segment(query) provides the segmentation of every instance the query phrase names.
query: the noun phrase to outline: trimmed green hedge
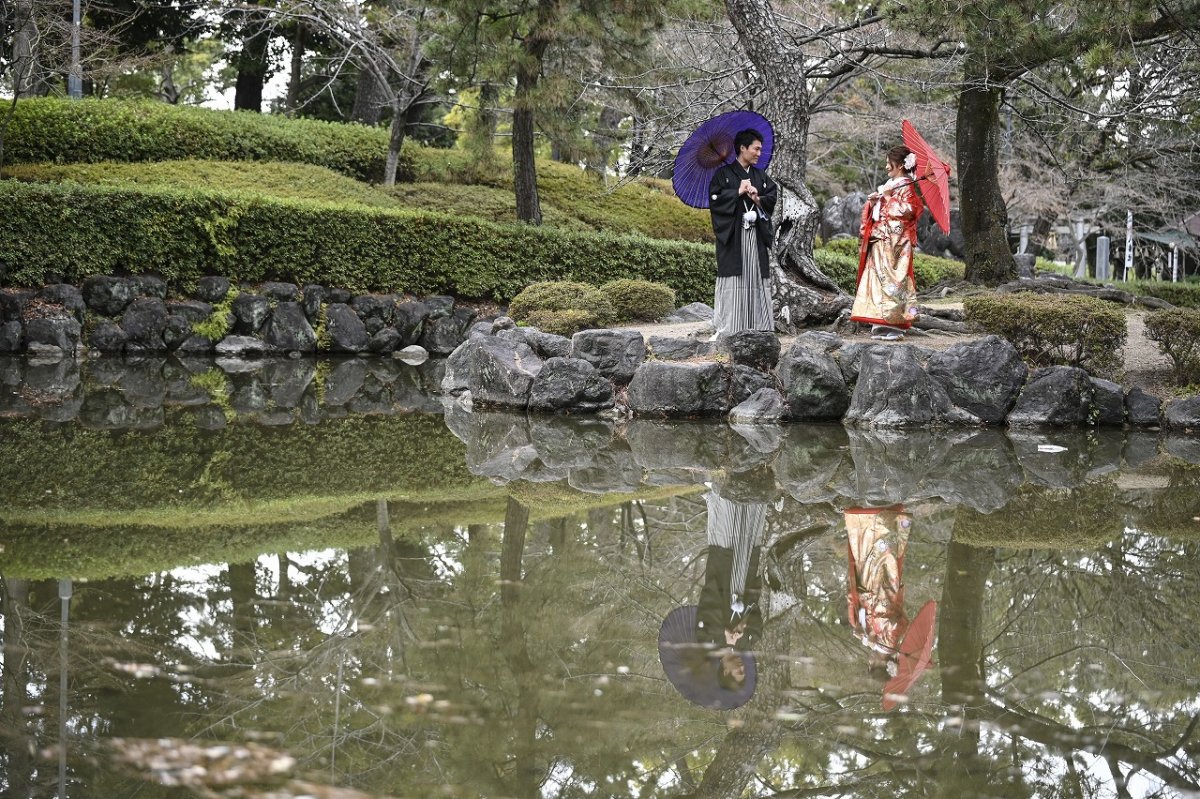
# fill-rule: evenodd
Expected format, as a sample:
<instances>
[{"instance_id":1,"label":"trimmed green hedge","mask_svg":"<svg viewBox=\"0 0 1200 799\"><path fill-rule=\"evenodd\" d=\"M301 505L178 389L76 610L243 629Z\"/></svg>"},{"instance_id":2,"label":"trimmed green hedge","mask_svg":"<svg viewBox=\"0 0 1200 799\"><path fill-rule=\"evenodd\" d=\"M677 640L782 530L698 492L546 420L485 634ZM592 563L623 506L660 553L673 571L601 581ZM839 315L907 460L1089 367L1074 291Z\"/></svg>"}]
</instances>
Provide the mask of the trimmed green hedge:
<instances>
[{"instance_id":1,"label":"trimmed green hedge","mask_svg":"<svg viewBox=\"0 0 1200 799\"><path fill-rule=\"evenodd\" d=\"M1180 309L1156 311L1148 315L1145 322L1149 337L1158 343L1160 350L1173 361L1173 377L1177 385L1184 386L1200 383L1200 310L1192 308L1178 308Z\"/></svg>"},{"instance_id":2,"label":"trimmed green hedge","mask_svg":"<svg viewBox=\"0 0 1200 799\"><path fill-rule=\"evenodd\" d=\"M553 279L600 283L623 277L650 279L671 286L683 303L710 297L715 266L711 246L608 234L571 233L518 225L501 225L435 213L269 199L242 193L0 182L0 201L6 232L0 239L0 273L10 285L40 285L50 272L77 284L89 275L157 272L175 287L189 288L204 274L222 274L236 281L278 280L339 286L357 292L390 291L506 301L531 283Z\"/></svg>"},{"instance_id":3,"label":"trimmed green hedge","mask_svg":"<svg viewBox=\"0 0 1200 799\"><path fill-rule=\"evenodd\" d=\"M5 163L91 163L105 161L159 161L181 159L286 161L323 166L363 180L376 181L382 177L388 144L388 131L378 128L242 112L220 111L159 103L103 100L74 101L56 98L32 98L19 101L5 138ZM402 153L397 179L411 180L414 172L411 153Z\"/></svg>"},{"instance_id":4,"label":"trimmed green hedge","mask_svg":"<svg viewBox=\"0 0 1200 799\"><path fill-rule=\"evenodd\" d=\"M1176 283L1149 281L1139 281L1132 285L1136 293L1162 299L1179 307L1200 308L1200 282L1193 281Z\"/></svg>"},{"instance_id":5,"label":"trimmed green hedge","mask_svg":"<svg viewBox=\"0 0 1200 799\"><path fill-rule=\"evenodd\" d=\"M137 517L145 523L197 525L200 514L209 522L248 518L275 502L274 516L288 515L293 506L309 508L301 515L316 516L322 507L343 510L345 502L371 496L434 498L474 497L493 488L485 479L472 475L466 465L466 448L437 416L407 414L388 417L368 416L331 420L313 426L298 424L281 428L236 423L216 432L198 430L185 415L158 431L110 433L65 425L48 426L31 419L0 419L0 521L12 522L94 515L100 524L120 513L128 523Z\"/></svg>"},{"instance_id":6,"label":"trimmed green hedge","mask_svg":"<svg viewBox=\"0 0 1200 799\"><path fill-rule=\"evenodd\" d=\"M1112 376L1122 364L1121 350L1127 334L1126 320L1123 310L1106 301L1091 297L1048 294L1013 293L972 296L965 299L964 308L967 321L1010 341L1029 364L1035 367L1058 365L1076 366L1098 375Z\"/></svg>"},{"instance_id":7,"label":"trimmed green hedge","mask_svg":"<svg viewBox=\"0 0 1200 799\"><path fill-rule=\"evenodd\" d=\"M840 238L830 240L813 251L818 267L847 293L854 294L856 290L856 280L859 256L859 238ZM959 261L918 253L914 253L913 266L914 280L918 290L927 289L945 280L961 280L965 278L965 265Z\"/></svg>"},{"instance_id":8,"label":"trimmed green hedge","mask_svg":"<svg viewBox=\"0 0 1200 799\"><path fill-rule=\"evenodd\" d=\"M676 307L675 293L670 287L649 281L634 279L618 279L600 286L601 293L607 297L615 310L618 320L622 322L631 321L649 322L658 320L674 311Z\"/></svg>"}]
</instances>

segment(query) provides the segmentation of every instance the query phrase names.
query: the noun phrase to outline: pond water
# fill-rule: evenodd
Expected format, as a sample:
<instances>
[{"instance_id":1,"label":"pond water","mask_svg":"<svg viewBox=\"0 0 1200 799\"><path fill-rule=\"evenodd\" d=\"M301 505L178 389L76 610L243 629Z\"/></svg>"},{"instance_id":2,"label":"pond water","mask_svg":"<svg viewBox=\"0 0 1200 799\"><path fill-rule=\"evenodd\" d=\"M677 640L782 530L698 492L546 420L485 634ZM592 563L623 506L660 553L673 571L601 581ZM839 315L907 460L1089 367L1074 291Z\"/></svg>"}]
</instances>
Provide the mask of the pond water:
<instances>
[{"instance_id":1,"label":"pond water","mask_svg":"<svg viewBox=\"0 0 1200 799\"><path fill-rule=\"evenodd\" d=\"M941 796L968 797L1200 796L1200 438L1128 431L854 431L831 425L736 429L720 422L617 422L470 412L433 395L439 367L365 361L224 363L147 360L42 363L0 359L0 795L18 797L694 797Z\"/></svg>"}]
</instances>

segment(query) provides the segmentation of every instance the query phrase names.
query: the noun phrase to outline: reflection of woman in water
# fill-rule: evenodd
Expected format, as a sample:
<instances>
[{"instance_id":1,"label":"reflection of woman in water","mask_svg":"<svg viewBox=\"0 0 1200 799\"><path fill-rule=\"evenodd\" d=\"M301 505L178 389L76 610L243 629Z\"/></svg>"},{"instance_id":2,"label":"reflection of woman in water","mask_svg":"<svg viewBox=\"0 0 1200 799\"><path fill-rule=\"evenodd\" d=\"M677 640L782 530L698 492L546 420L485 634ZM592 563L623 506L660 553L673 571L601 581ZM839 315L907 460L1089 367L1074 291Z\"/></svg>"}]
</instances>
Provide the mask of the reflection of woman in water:
<instances>
[{"instance_id":1,"label":"reflection of woman in water","mask_svg":"<svg viewBox=\"0 0 1200 799\"><path fill-rule=\"evenodd\" d=\"M757 574L762 534L766 523L767 504L760 502L735 502L710 491L706 496L708 508L708 549L704 583L699 600L697 615L697 641L715 646L720 658L719 680L724 688L734 688L743 684L745 679L744 652L753 648L761 636L762 616L759 604L761 582Z\"/></svg>"},{"instance_id":2,"label":"reflection of woman in water","mask_svg":"<svg viewBox=\"0 0 1200 799\"><path fill-rule=\"evenodd\" d=\"M909 621L904 610L902 569L912 518L901 506L882 509L849 508L844 512L848 536L848 601L849 621L862 643L869 648L868 670L884 679L896 675L900 644L909 626Z\"/></svg>"}]
</instances>

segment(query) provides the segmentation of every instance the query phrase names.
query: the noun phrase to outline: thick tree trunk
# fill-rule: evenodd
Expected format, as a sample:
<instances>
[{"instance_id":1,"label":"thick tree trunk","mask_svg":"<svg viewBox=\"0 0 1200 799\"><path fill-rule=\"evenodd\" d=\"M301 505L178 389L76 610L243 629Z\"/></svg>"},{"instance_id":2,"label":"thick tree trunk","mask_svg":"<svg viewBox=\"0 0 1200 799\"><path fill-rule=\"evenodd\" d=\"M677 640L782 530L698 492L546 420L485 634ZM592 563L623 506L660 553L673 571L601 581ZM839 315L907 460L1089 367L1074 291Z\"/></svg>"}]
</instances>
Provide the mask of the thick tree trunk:
<instances>
[{"instance_id":1,"label":"thick tree trunk","mask_svg":"<svg viewBox=\"0 0 1200 799\"><path fill-rule=\"evenodd\" d=\"M303 59L305 51L305 28L303 24L297 23L293 38L287 96L285 106L286 113L290 116L294 114L299 104L300 89L303 77Z\"/></svg>"},{"instance_id":2,"label":"thick tree trunk","mask_svg":"<svg viewBox=\"0 0 1200 799\"><path fill-rule=\"evenodd\" d=\"M1009 248L1007 237L1007 209L1000 189L998 164L1000 123L999 108L1004 90L994 86L987 86L968 69L966 78L960 90L956 124L957 138L956 142L962 230L965 242L966 278L972 282L994 285L1016 279L1016 265Z\"/></svg>"},{"instance_id":3,"label":"thick tree trunk","mask_svg":"<svg viewBox=\"0 0 1200 799\"><path fill-rule=\"evenodd\" d=\"M358 74L354 102L350 116L351 121L371 126L377 125L380 120L383 106L387 103L387 92L386 87L382 85L371 69L361 69Z\"/></svg>"},{"instance_id":4,"label":"thick tree trunk","mask_svg":"<svg viewBox=\"0 0 1200 799\"><path fill-rule=\"evenodd\" d=\"M535 129L531 95L537 84L538 74L536 68L524 68L518 69L516 95L513 116L512 147L517 216L520 221L539 226L542 221L538 191L535 158Z\"/></svg>"},{"instance_id":5,"label":"thick tree trunk","mask_svg":"<svg viewBox=\"0 0 1200 799\"><path fill-rule=\"evenodd\" d=\"M244 17L242 28L243 39L241 52L236 59L237 70L234 105L235 110L246 110L261 112L264 86L267 78L268 66L268 49L270 34L258 14L251 12Z\"/></svg>"},{"instance_id":6,"label":"thick tree trunk","mask_svg":"<svg viewBox=\"0 0 1200 799\"><path fill-rule=\"evenodd\" d=\"M388 186L394 186L396 181L396 175L407 126L407 114L413 98L399 92L394 98L392 104L392 118L390 130L389 147L384 170L383 185Z\"/></svg>"},{"instance_id":7,"label":"thick tree trunk","mask_svg":"<svg viewBox=\"0 0 1200 799\"><path fill-rule=\"evenodd\" d=\"M774 149L767 171L779 185L779 199L773 218L777 236L771 250L772 282L777 326L788 333L799 325L832 323L850 304L850 299L816 266L813 256L813 240L819 221L819 209L805 181L810 105L807 77L800 67L804 56L794 48L769 0L726 0L727 12L738 33L739 41L761 76L767 95L765 114L773 123Z\"/></svg>"}]
</instances>

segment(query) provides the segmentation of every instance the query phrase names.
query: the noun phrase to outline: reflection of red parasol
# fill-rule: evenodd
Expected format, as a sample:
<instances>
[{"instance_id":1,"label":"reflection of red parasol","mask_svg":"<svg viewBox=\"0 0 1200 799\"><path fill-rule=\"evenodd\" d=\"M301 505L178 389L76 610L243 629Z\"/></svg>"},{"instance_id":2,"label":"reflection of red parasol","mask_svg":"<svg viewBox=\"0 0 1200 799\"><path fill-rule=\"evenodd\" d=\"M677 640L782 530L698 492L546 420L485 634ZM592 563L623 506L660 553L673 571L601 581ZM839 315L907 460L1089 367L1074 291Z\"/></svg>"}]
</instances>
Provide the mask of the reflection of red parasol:
<instances>
[{"instance_id":1,"label":"reflection of red parasol","mask_svg":"<svg viewBox=\"0 0 1200 799\"><path fill-rule=\"evenodd\" d=\"M934 640L934 629L937 607L935 601L929 600L922 607L910 625L899 648L898 666L897 674L885 684L883 691L882 707L886 712L894 709L900 701L906 700L908 693L931 664L931 657Z\"/></svg>"},{"instance_id":2,"label":"reflection of red parasol","mask_svg":"<svg viewBox=\"0 0 1200 799\"><path fill-rule=\"evenodd\" d=\"M709 187L712 177L720 167L735 161L734 138L738 132L750 128L757 130L762 136L762 151L756 167L766 169L773 151L773 131L770 122L764 117L752 111L732 111L718 115L701 124L688 138L680 149L675 161L672 182L676 194L686 204L696 208L709 208Z\"/></svg>"},{"instance_id":3,"label":"reflection of red parasol","mask_svg":"<svg viewBox=\"0 0 1200 799\"><path fill-rule=\"evenodd\" d=\"M949 179L951 168L949 164L941 160L934 151L925 141L907 119L902 121L902 135L905 146L916 156L915 173L917 184L934 219L945 234L950 232L949 213Z\"/></svg>"}]
</instances>

